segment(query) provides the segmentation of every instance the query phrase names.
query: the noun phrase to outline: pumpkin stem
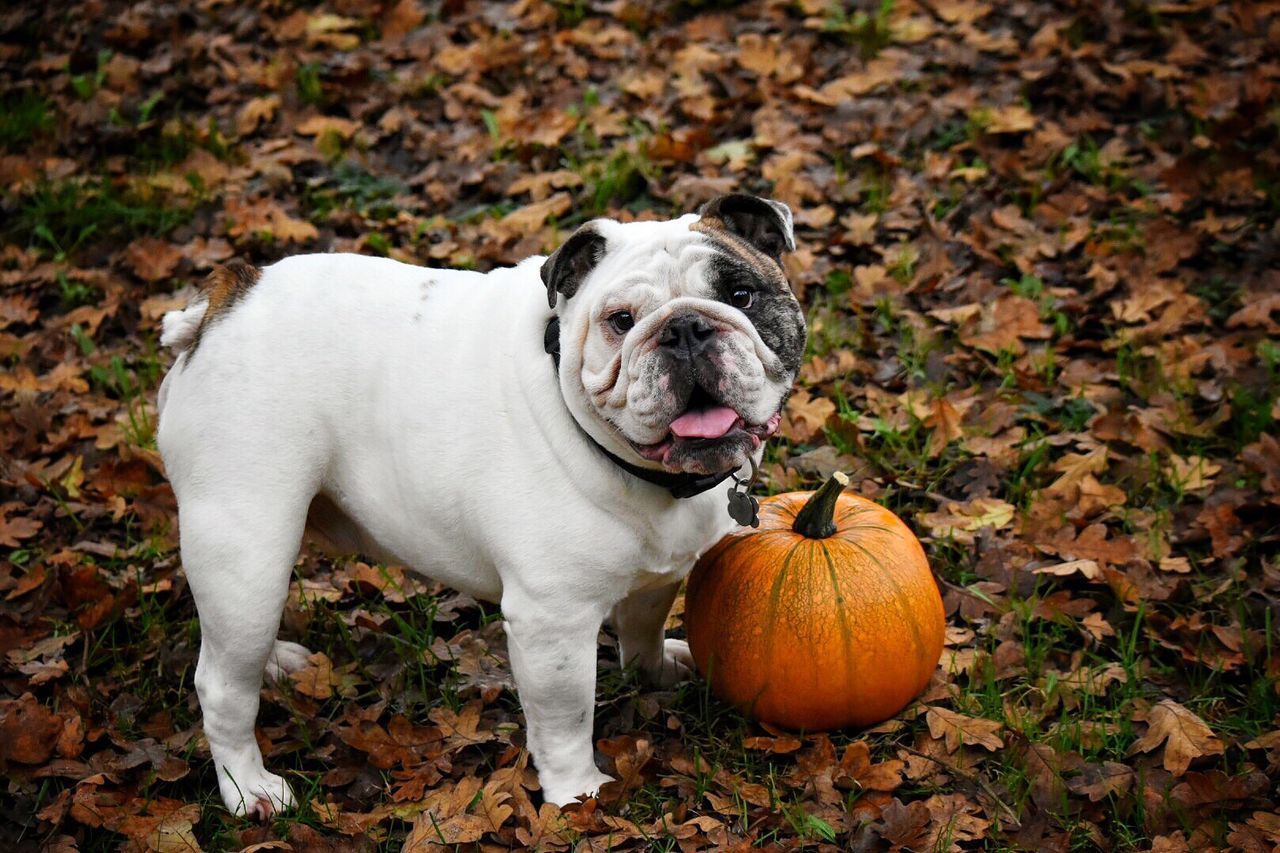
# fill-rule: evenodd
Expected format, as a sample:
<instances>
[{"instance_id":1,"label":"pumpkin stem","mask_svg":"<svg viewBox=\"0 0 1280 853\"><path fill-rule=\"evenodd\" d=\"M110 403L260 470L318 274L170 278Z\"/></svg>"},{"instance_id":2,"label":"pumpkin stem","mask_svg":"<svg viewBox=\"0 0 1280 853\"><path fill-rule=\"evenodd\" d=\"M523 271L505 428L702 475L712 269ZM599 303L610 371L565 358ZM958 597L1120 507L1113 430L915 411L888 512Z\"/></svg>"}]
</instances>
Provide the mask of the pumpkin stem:
<instances>
[{"instance_id":1,"label":"pumpkin stem","mask_svg":"<svg viewBox=\"0 0 1280 853\"><path fill-rule=\"evenodd\" d=\"M838 470L810 497L797 515L792 530L808 538L820 540L836 534L837 528L833 520L835 506L840 495L849 482L848 476Z\"/></svg>"}]
</instances>

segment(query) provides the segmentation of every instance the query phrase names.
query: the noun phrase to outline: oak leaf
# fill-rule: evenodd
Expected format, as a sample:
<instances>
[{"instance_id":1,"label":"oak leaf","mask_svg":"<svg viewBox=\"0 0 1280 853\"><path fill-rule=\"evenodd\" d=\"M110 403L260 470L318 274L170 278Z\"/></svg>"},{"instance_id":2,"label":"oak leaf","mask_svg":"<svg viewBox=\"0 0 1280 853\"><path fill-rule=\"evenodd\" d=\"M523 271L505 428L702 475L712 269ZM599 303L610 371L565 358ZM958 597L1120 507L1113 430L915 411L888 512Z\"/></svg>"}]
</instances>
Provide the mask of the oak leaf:
<instances>
[{"instance_id":1,"label":"oak leaf","mask_svg":"<svg viewBox=\"0 0 1280 853\"><path fill-rule=\"evenodd\" d=\"M1197 455L1183 457L1177 454L1170 454L1165 471L1171 482L1178 488L1187 492L1197 491L1212 486L1214 476L1222 470L1222 466Z\"/></svg>"},{"instance_id":2,"label":"oak leaf","mask_svg":"<svg viewBox=\"0 0 1280 853\"><path fill-rule=\"evenodd\" d=\"M1170 699L1164 699L1145 713L1149 727L1146 733L1130 747L1128 754L1133 755L1142 752L1150 752L1163 743L1165 747L1163 762L1164 768L1175 775L1183 775L1194 759L1206 756L1223 754L1224 746L1211 729L1200 717L1180 704Z\"/></svg>"},{"instance_id":3,"label":"oak leaf","mask_svg":"<svg viewBox=\"0 0 1280 853\"><path fill-rule=\"evenodd\" d=\"M1096 561L1092 560L1073 560L1034 569L1033 574L1051 574L1057 576L1069 576L1077 573L1089 580L1102 580L1103 575Z\"/></svg>"},{"instance_id":4,"label":"oak leaf","mask_svg":"<svg viewBox=\"0 0 1280 853\"><path fill-rule=\"evenodd\" d=\"M281 97L275 94L249 99L238 112L235 119L236 131L239 136L247 136L251 134L264 122L270 122L274 117L281 104Z\"/></svg>"},{"instance_id":5,"label":"oak leaf","mask_svg":"<svg viewBox=\"0 0 1280 853\"><path fill-rule=\"evenodd\" d=\"M1036 117L1025 107L1016 104L998 108L991 112L989 119L985 127L986 132L994 134L1025 132L1034 129L1037 123Z\"/></svg>"},{"instance_id":6,"label":"oak leaf","mask_svg":"<svg viewBox=\"0 0 1280 853\"><path fill-rule=\"evenodd\" d=\"M52 754L64 724L63 720L38 702L32 694L26 693L18 699L0 703L0 762L7 761L21 764L36 765L44 763Z\"/></svg>"},{"instance_id":7,"label":"oak leaf","mask_svg":"<svg viewBox=\"0 0 1280 853\"><path fill-rule=\"evenodd\" d=\"M952 403L945 399L935 401L932 411L925 421L925 425L933 428L928 443L928 454L932 459L940 455L951 441L963 438L964 434L961 424L961 414Z\"/></svg>"},{"instance_id":8,"label":"oak leaf","mask_svg":"<svg viewBox=\"0 0 1280 853\"><path fill-rule=\"evenodd\" d=\"M42 521L22 516L9 517L7 513L0 516L0 547L9 548L20 548L20 540L32 538L43 526Z\"/></svg>"},{"instance_id":9,"label":"oak leaf","mask_svg":"<svg viewBox=\"0 0 1280 853\"><path fill-rule=\"evenodd\" d=\"M950 537L961 543L973 544L975 533L983 528L1003 529L1011 524L1016 510L1013 505L997 498L979 497L967 502L948 502L935 513L920 513L916 518L929 529L933 537Z\"/></svg>"},{"instance_id":10,"label":"oak leaf","mask_svg":"<svg viewBox=\"0 0 1280 853\"><path fill-rule=\"evenodd\" d=\"M245 199L230 197L225 200L225 208L230 222L226 232L233 238L265 234L286 242L302 242L317 238L319 234L315 226L306 221L292 218L279 204L269 198Z\"/></svg>"},{"instance_id":11,"label":"oak leaf","mask_svg":"<svg viewBox=\"0 0 1280 853\"><path fill-rule=\"evenodd\" d=\"M967 716L941 707L933 706L928 709L926 720L932 737L943 739L948 751L953 752L963 744L979 746L992 751L1000 750L1005 744L997 733L1004 727L1000 722L984 718Z\"/></svg>"},{"instance_id":12,"label":"oak leaf","mask_svg":"<svg viewBox=\"0 0 1280 853\"><path fill-rule=\"evenodd\" d=\"M420 5L418 0L400 0L384 13L381 23L381 34L384 40L397 40L415 29L425 20L426 12Z\"/></svg>"},{"instance_id":13,"label":"oak leaf","mask_svg":"<svg viewBox=\"0 0 1280 853\"><path fill-rule=\"evenodd\" d=\"M179 247L165 240L153 237L144 237L130 243L125 249L124 258L138 277L147 282L161 281L170 277L182 257L182 252Z\"/></svg>"},{"instance_id":14,"label":"oak leaf","mask_svg":"<svg viewBox=\"0 0 1280 853\"><path fill-rule=\"evenodd\" d=\"M1132 786L1135 775L1133 769L1126 765L1110 761L1105 761L1101 764L1086 764L1077 775L1067 780L1067 788L1073 793L1086 796L1092 802L1098 802L1113 794L1125 792Z\"/></svg>"},{"instance_id":15,"label":"oak leaf","mask_svg":"<svg viewBox=\"0 0 1280 853\"><path fill-rule=\"evenodd\" d=\"M838 784L846 778L856 784L858 790L889 792L900 786L903 780L902 773L904 762L894 759L878 763L872 761L869 745L864 739L850 744L846 748L840 760L840 774L835 778Z\"/></svg>"},{"instance_id":16,"label":"oak leaf","mask_svg":"<svg viewBox=\"0 0 1280 853\"><path fill-rule=\"evenodd\" d=\"M896 797L882 812L883 827L881 831L881 837L892 845L891 850L926 850L931 849L929 828L932 818L929 808L922 802L917 800L905 805Z\"/></svg>"},{"instance_id":17,"label":"oak leaf","mask_svg":"<svg viewBox=\"0 0 1280 853\"><path fill-rule=\"evenodd\" d=\"M962 333L961 340L968 346L994 353L1005 351L1021 354L1026 350L1021 339L1045 340L1051 337L1051 329L1040 320L1039 308L1035 302L1022 296L1004 295L992 304L984 307L975 328Z\"/></svg>"},{"instance_id":18,"label":"oak leaf","mask_svg":"<svg viewBox=\"0 0 1280 853\"><path fill-rule=\"evenodd\" d=\"M501 221L504 227L521 232L535 230L543 225L548 218L562 215L570 209L572 200L568 193L560 192L540 202L535 202L517 209L506 215Z\"/></svg>"},{"instance_id":19,"label":"oak leaf","mask_svg":"<svg viewBox=\"0 0 1280 853\"><path fill-rule=\"evenodd\" d=\"M322 652L315 652L308 656L306 667L289 674L289 679L298 693L315 699L326 699L333 695L333 687L337 682L333 672L332 661Z\"/></svg>"},{"instance_id":20,"label":"oak leaf","mask_svg":"<svg viewBox=\"0 0 1280 853\"><path fill-rule=\"evenodd\" d=\"M804 443L812 439L820 433L830 418L836 411L835 405L828 399L821 397L813 397L806 389L799 389L788 399L779 433L787 439L796 443Z\"/></svg>"},{"instance_id":21,"label":"oak leaf","mask_svg":"<svg viewBox=\"0 0 1280 853\"><path fill-rule=\"evenodd\" d=\"M309 118L298 125L294 129L296 133L305 136L323 136L327 134L333 134L344 140L350 139L360 127L359 123L352 120L331 116L323 116L317 115Z\"/></svg>"}]
</instances>

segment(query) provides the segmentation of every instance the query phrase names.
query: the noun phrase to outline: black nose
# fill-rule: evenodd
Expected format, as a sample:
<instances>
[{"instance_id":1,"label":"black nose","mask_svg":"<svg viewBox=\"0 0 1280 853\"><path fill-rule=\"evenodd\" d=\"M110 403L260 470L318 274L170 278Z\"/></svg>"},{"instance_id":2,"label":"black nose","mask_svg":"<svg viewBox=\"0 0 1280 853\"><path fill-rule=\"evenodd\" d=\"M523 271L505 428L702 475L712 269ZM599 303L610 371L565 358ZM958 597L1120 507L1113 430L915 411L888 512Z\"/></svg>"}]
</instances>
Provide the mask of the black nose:
<instances>
[{"instance_id":1,"label":"black nose","mask_svg":"<svg viewBox=\"0 0 1280 853\"><path fill-rule=\"evenodd\" d=\"M714 328L702 315L694 313L677 316L669 321L663 330L658 341L661 346L671 351L679 357L690 357L703 351L714 334Z\"/></svg>"}]
</instances>

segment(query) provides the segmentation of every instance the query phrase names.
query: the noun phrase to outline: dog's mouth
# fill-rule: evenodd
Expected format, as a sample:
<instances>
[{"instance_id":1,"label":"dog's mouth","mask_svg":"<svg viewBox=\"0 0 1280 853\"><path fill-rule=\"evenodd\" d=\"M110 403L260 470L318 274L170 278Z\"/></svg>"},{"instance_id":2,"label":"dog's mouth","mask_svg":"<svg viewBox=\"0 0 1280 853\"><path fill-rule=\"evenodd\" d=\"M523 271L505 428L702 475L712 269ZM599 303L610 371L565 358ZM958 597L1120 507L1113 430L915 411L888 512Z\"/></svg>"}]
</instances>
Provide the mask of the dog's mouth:
<instances>
[{"instance_id":1,"label":"dog's mouth","mask_svg":"<svg viewBox=\"0 0 1280 853\"><path fill-rule=\"evenodd\" d=\"M763 424L750 424L735 410L718 402L713 396L700 386L695 386L682 414L671 421L668 435L659 442L647 445L633 444L638 453L645 458L668 466L673 452L678 449L687 454L695 454L702 448L710 450L732 440L749 441L751 452L759 448L764 441L778 430L781 419L781 410L777 411Z\"/></svg>"}]
</instances>

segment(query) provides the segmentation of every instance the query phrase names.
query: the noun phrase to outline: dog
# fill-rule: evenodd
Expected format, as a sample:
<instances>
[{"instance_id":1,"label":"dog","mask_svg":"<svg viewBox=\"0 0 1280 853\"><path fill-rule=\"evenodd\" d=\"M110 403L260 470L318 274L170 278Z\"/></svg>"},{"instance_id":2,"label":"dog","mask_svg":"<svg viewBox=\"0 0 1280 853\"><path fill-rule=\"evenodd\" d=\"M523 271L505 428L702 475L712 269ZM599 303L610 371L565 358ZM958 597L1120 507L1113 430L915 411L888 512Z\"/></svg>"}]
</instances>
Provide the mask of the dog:
<instances>
[{"instance_id":1,"label":"dog","mask_svg":"<svg viewBox=\"0 0 1280 853\"><path fill-rule=\"evenodd\" d=\"M555 252L487 273L421 268L388 259L345 254L294 255L260 270L238 261L217 269L190 306L164 316L161 342L177 355L159 390L158 444L178 502L181 558L198 611L202 637L195 684L223 801L231 812L264 818L295 805L288 783L266 770L254 733L263 674L279 679L305 665L307 649L276 637L304 530L315 529L340 550L404 565L482 600L500 603L530 750L545 800L564 805L612 780L594 764L592 736L598 630L611 619L623 663L659 686L689 678L693 664L686 642L664 638L664 624L680 583L703 552L735 527L719 485L746 482L776 428L805 349L806 325L780 259L794 244L792 213L783 203L730 193L674 220L621 223L604 218L583 224Z\"/></svg>"}]
</instances>

